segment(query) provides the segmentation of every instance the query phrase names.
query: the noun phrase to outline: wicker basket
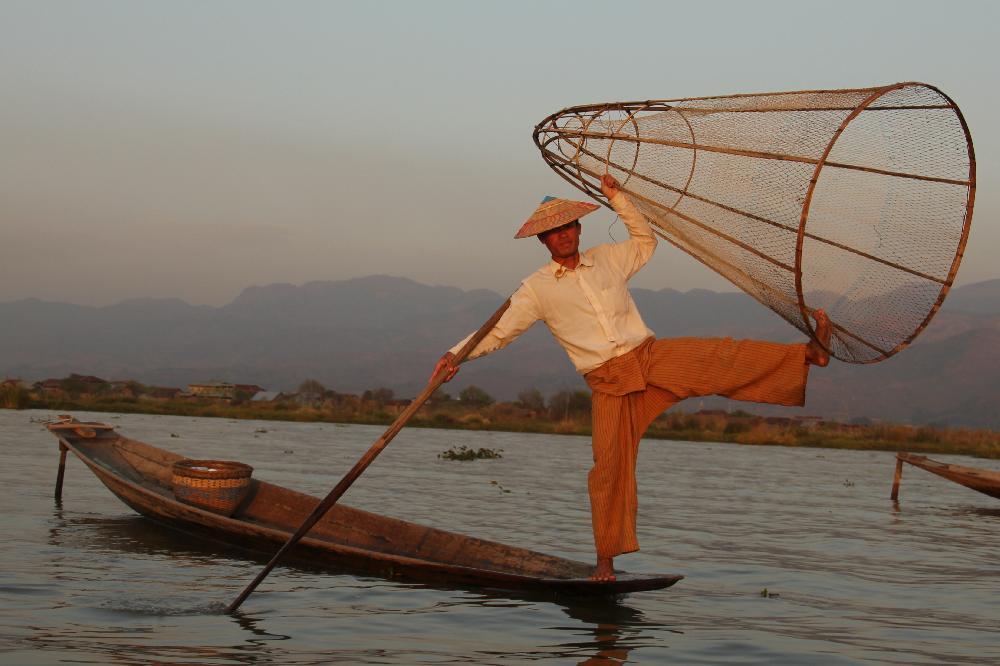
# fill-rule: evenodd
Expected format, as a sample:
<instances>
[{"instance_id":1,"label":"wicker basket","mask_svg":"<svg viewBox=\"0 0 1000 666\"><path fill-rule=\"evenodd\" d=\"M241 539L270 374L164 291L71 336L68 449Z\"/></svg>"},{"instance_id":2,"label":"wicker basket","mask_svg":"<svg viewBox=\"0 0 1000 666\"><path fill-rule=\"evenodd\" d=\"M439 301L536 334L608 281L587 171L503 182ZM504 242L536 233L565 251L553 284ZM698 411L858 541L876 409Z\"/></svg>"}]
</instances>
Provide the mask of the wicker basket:
<instances>
[{"instance_id":1,"label":"wicker basket","mask_svg":"<svg viewBox=\"0 0 1000 666\"><path fill-rule=\"evenodd\" d=\"M174 463L172 470L173 491L175 498L182 502L217 513L228 516L232 514L243 499L249 487L253 468L243 463L231 461L183 459Z\"/></svg>"}]
</instances>

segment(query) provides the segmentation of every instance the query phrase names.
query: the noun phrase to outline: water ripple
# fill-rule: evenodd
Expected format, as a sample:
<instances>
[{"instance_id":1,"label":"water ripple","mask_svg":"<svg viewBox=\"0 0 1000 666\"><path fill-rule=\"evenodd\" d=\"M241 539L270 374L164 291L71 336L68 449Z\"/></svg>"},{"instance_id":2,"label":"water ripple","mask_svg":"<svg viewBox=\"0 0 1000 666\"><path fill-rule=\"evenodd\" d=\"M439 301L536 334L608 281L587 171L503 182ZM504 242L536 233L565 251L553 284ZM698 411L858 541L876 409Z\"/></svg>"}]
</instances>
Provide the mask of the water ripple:
<instances>
[{"instance_id":1,"label":"water ripple","mask_svg":"<svg viewBox=\"0 0 1000 666\"><path fill-rule=\"evenodd\" d=\"M280 565L236 615L223 609L269 558L176 533L133 514L75 460L69 460L62 505L51 500L58 451L50 435L33 422L48 413L0 411L0 504L18 509L5 515L8 538L0 542L0 652L5 663L89 662L119 664L523 663L528 662L583 663L986 663L999 661L1000 504L930 475L907 470L898 504L888 499L894 464L888 453L646 441L639 456L639 552L618 561L627 570L683 573L687 578L670 590L635 594L616 600L558 600L409 584L340 572ZM343 502L376 512L587 561L593 558L586 481L591 453L586 437L406 429L346 495ZM380 427L258 422L138 415L92 415L114 423L129 435L189 456L237 459L254 465L255 476L318 495L324 494L383 431ZM502 459L469 462L444 461L436 454L458 444L505 450Z\"/></svg>"}]
</instances>

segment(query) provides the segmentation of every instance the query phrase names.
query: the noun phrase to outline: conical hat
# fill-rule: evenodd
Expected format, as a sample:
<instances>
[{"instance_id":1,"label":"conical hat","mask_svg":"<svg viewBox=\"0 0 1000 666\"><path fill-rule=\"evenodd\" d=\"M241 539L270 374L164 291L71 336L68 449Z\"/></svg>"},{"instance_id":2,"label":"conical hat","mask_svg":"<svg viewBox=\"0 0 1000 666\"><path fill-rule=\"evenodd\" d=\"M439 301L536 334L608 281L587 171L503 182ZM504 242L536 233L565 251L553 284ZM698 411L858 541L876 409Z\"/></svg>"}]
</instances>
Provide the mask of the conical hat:
<instances>
[{"instance_id":1,"label":"conical hat","mask_svg":"<svg viewBox=\"0 0 1000 666\"><path fill-rule=\"evenodd\" d=\"M567 200L546 196L535 211L522 226L516 234L515 238L534 236L576 220L598 209L598 205L592 203Z\"/></svg>"}]
</instances>

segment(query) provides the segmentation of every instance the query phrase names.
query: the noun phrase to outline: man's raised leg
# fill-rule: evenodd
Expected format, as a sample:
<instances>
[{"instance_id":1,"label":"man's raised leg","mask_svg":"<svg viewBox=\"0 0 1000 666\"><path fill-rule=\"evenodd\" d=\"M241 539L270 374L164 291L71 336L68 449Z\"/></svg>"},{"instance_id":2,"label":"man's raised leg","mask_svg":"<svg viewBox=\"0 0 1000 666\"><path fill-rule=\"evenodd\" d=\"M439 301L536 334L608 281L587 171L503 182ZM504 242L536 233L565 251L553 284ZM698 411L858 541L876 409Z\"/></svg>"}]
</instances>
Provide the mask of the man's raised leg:
<instances>
[{"instance_id":1,"label":"man's raised leg","mask_svg":"<svg viewBox=\"0 0 1000 666\"><path fill-rule=\"evenodd\" d=\"M821 367L825 367L829 362L829 354L828 349L831 336L831 325L828 317L823 309L818 309L813 312L813 317L816 322L816 335L819 341L819 345L815 340L811 340L807 345L807 349L806 358L809 363Z\"/></svg>"}]
</instances>

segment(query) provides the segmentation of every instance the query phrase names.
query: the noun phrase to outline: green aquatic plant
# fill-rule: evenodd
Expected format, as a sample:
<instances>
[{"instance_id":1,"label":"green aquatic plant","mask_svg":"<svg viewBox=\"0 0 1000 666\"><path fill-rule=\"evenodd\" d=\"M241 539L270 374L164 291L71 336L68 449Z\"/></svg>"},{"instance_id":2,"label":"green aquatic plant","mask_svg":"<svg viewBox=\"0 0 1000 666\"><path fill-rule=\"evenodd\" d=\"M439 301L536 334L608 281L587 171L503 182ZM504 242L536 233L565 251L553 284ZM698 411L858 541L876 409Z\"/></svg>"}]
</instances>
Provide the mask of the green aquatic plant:
<instances>
[{"instance_id":1,"label":"green aquatic plant","mask_svg":"<svg viewBox=\"0 0 1000 666\"><path fill-rule=\"evenodd\" d=\"M464 445L460 445L438 454L438 458L462 461L484 459L493 459L502 458L502 449L492 449L486 448L472 449Z\"/></svg>"}]
</instances>

